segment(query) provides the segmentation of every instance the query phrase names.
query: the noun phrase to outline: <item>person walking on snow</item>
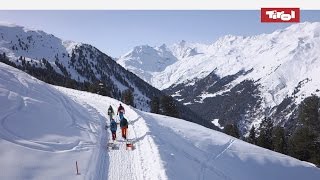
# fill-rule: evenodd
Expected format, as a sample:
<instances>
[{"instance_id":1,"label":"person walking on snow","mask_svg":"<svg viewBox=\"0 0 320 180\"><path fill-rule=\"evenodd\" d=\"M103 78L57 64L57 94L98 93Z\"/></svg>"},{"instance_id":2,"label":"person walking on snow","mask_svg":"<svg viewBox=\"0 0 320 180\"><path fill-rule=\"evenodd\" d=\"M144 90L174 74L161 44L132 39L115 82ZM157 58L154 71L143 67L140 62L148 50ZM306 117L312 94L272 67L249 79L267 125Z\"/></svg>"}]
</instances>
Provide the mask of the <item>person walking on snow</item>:
<instances>
[{"instance_id":1,"label":"person walking on snow","mask_svg":"<svg viewBox=\"0 0 320 180\"><path fill-rule=\"evenodd\" d=\"M120 122L122 120L123 116L123 115L125 112L124 108L120 102L120 106L118 107L117 116L119 113Z\"/></svg>"},{"instance_id":2,"label":"person walking on snow","mask_svg":"<svg viewBox=\"0 0 320 180\"><path fill-rule=\"evenodd\" d=\"M108 109L109 120L111 121L112 117L113 119L114 111L111 105L110 105Z\"/></svg>"},{"instance_id":3,"label":"person walking on snow","mask_svg":"<svg viewBox=\"0 0 320 180\"><path fill-rule=\"evenodd\" d=\"M127 139L127 132L128 126L128 122L126 118L122 117L121 121L120 119L120 124L122 135L123 138L126 139Z\"/></svg>"},{"instance_id":4,"label":"person walking on snow","mask_svg":"<svg viewBox=\"0 0 320 180\"><path fill-rule=\"evenodd\" d=\"M117 124L113 118L111 118L110 127L110 128L112 135L112 140L114 141L116 138Z\"/></svg>"}]
</instances>

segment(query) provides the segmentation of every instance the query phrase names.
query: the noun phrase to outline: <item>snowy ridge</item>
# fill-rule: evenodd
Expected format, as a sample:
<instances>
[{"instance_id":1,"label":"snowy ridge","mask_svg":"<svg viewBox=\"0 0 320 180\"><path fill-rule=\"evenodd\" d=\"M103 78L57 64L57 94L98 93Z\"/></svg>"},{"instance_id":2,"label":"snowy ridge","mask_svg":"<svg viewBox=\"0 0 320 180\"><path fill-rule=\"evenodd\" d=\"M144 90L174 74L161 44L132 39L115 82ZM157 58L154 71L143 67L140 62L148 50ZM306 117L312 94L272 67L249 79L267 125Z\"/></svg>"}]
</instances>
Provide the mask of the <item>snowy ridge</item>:
<instances>
[{"instance_id":1,"label":"snowy ridge","mask_svg":"<svg viewBox=\"0 0 320 180\"><path fill-rule=\"evenodd\" d=\"M226 116L224 111L215 111L208 108L200 115L210 123L215 119L226 118L221 121L223 126L231 119L240 126L244 134L253 124L259 125L261 120L266 116L271 117L275 120L275 124L281 123L281 125L288 123L287 119L296 119L291 116L296 109L292 108L294 104L297 107L307 96L316 95L320 96L320 77L318 73L320 69L320 22L311 23L307 22L292 25L287 28L278 30L272 33L246 37L229 35L220 38L215 42L211 44L190 43L183 41L173 45L168 48L177 59L174 63L163 68L163 71L145 71L147 65L144 66L144 62L148 60L139 55L135 54L135 58L140 58L141 65L128 68L132 72L145 79L147 82L173 96L182 103L186 105L196 112L207 107L212 107L217 104L225 102L226 96L234 96L233 100L240 96L247 100L251 98L242 90L247 87L246 91L251 90L252 99L256 100L249 102L251 106L245 109L240 106L240 97L237 106L238 112L234 111ZM132 54L126 54L126 59L121 59L117 60L121 62L131 61ZM244 87L236 92L231 92L232 89L239 86ZM286 99L291 102L285 107ZM276 110L282 104L282 109ZM224 104L224 106L230 106L233 104ZM125 67L126 63L119 63ZM145 73L148 78L144 78Z\"/></svg>"},{"instance_id":2,"label":"snowy ridge","mask_svg":"<svg viewBox=\"0 0 320 180\"><path fill-rule=\"evenodd\" d=\"M17 63L17 64L21 64L21 62L15 62L20 57L25 57L27 61L34 65L39 66L41 60L45 59L50 62L54 69L61 74L63 73L60 70L55 64L54 62L58 59L63 66L67 68L70 74L73 79L77 79L78 75L76 71L69 66L68 63L70 60L70 55L75 47L83 44L70 41L64 41L58 38L51 34L48 34L40 30L36 30L16 25L4 23L0 23L0 53L6 53L10 60Z\"/></svg>"},{"instance_id":3,"label":"snowy ridge","mask_svg":"<svg viewBox=\"0 0 320 180\"><path fill-rule=\"evenodd\" d=\"M111 179L124 179L128 180L147 179L192 179L207 180L211 179L222 180L256 180L285 179L298 180L302 179L311 180L320 179L320 170L313 165L281 154L252 145L219 132L179 119L143 112L125 105L125 115L129 121L129 133L128 138L134 141L135 150L127 151L118 131L117 140L119 144L119 150L106 151L106 143L111 135L103 127L110 122L107 118L107 107L111 104L115 110L120 101L94 94L60 87L51 86L7 65L0 63L0 131L0 167L3 173L0 174L0 179ZM75 160L79 165L80 175L76 175Z\"/></svg>"},{"instance_id":4,"label":"snowy ridge","mask_svg":"<svg viewBox=\"0 0 320 180\"><path fill-rule=\"evenodd\" d=\"M172 45L170 49L172 53L178 60L174 63L165 67L163 71L151 71L145 62L151 60L137 54L129 53L124 58L120 57L118 61L119 63L142 78L145 73L148 77L147 82L160 89L164 89L181 83L189 83L205 77L213 71L219 76L222 77L235 74L242 70L247 71L253 69L253 71L246 76L236 81L238 82L247 79L259 80L262 85L261 91L265 92L264 96L267 100L267 106L273 106L280 103L287 94L291 94L299 82L308 78L312 80L300 90L301 94L309 95L316 92L317 86L320 80L316 73L320 65L319 51L320 41L320 23L306 23L308 22L293 25L285 29L276 31L270 34L265 34L249 37L236 36L228 35L219 39L214 43L209 45L196 43L187 43L183 41L177 44ZM126 63L134 59L140 59L140 65L132 66L128 67ZM152 55L152 49L147 52ZM269 95L274 99L268 99ZM146 53L142 51L140 54Z\"/></svg>"},{"instance_id":5,"label":"snowy ridge","mask_svg":"<svg viewBox=\"0 0 320 180\"><path fill-rule=\"evenodd\" d=\"M8 25L2 23L0 26L0 44L1 50L12 55L9 57L16 59L22 56L30 58L34 60L39 60L43 58L47 59L49 61L55 61L57 53L59 55L63 53L68 54L68 52L77 45L81 45L82 44L70 41L64 41L58 38L51 34L48 34L40 30L35 30L28 28L16 25ZM61 57L62 61L69 59L65 56Z\"/></svg>"},{"instance_id":6,"label":"snowy ridge","mask_svg":"<svg viewBox=\"0 0 320 180\"><path fill-rule=\"evenodd\" d=\"M68 77L78 82L91 82L102 81L108 88L112 89L111 96L120 98L118 93L131 88L135 97L135 104L139 109L148 110L149 108L148 102L155 93L159 93L159 91L127 71L115 62L113 59L89 44L85 44L72 41L66 41L40 30L36 30L8 23L0 23L0 52L2 56L3 52L9 59L17 65L24 66L26 64L32 67L43 68L48 68L44 65L43 60L44 58L56 72L66 77ZM162 52L161 56L165 57L169 56L164 52Z\"/></svg>"},{"instance_id":7,"label":"snowy ridge","mask_svg":"<svg viewBox=\"0 0 320 180\"><path fill-rule=\"evenodd\" d=\"M134 48L134 49L118 59L117 62L128 70L136 73L139 77L148 82L150 82L152 77L152 73L155 72L159 72L163 71L166 67L172 64L178 60L172 55L172 54L165 44L162 45L162 46L154 48L146 45L142 46L138 46Z\"/></svg>"}]
</instances>

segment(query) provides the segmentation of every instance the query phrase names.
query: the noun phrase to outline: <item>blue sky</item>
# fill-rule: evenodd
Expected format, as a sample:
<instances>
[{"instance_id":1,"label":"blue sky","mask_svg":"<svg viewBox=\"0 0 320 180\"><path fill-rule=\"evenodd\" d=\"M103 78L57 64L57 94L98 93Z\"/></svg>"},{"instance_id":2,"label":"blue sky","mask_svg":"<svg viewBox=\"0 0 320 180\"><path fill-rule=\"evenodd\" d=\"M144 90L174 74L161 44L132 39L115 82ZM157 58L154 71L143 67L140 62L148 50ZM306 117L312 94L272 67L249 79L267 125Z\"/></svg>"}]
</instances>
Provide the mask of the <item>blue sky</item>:
<instances>
[{"instance_id":1,"label":"blue sky","mask_svg":"<svg viewBox=\"0 0 320 180\"><path fill-rule=\"evenodd\" d=\"M89 11L70 11L0 11L0 21L3 21L38 29L43 30L65 40L70 40L92 44L93 45L109 55L117 57L127 52L135 46L147 44L153 46L165 43L169 45L184 40L191 42L213 43L220 37L228 34L249 36L264 33L270 33L277 29L291 25L287 23L260 23L260 11L229 11L216 10L208 11L109 11L99 11L95 10ZM320 22L320 10L316 11L303 11L301 14L301 21Z\"/></svg>"}]
</instances>

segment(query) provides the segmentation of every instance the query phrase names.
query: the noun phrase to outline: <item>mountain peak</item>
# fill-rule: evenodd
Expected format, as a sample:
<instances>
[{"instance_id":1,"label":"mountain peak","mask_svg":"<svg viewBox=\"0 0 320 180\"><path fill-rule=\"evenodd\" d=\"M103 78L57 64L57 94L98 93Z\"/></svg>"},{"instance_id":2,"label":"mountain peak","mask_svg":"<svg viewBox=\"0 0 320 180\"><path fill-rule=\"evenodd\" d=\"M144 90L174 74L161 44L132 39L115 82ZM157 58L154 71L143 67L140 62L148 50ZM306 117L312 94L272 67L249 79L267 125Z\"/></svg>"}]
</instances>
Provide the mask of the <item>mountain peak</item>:
<instances>
[{"instance_id":1,"label":"mountain peak","mask_svg":"<svg viewBox=\"0 0 320 180\"><path fill-rule=\"evenodd\" d=\"M307 28L312 28L310 29L317 27L319 27L320 26L320 22L304 22L300 23L294 24L286 28L287 29L299 29L301 30Z\"/></svg>"},{"instance_id":2,"label":"mountain peak","mask_svg":"<svg viewBox=\"0 0 320 180\"><path fill-rule=\"evenodd\" d=\"M148 45L139 45L141 46L136 46L135 49L152 49L154 48Z\"/></svg>"},{"instance_id":3,"label":"mountain peak","mask_svg":"<svg viewBox=\"0 0 320 180\"><path fill-rule=\"evenodd\" d=\"M314 36L318 37L320 33L320 22L306 22L302 23L294 24L288 27L284 30L281 32L286 32L290 34L302 34Z\"/></svg>"},{"instance_id":4,"label":"mountain peak","mask_svg":"<svg viewBox=\"0 0 320 180\"><path fill-rule=\"evenodd\" d=\"M166 44L161 44L163 45L159 46L159 50L160 49L168 50L166 49L168 48Z\"/></svg>"},{"instance_id":5,"label":"mountain peak","mask_svg":"<svg viewBox=\"0 0 320 180\"><path fill-rule=\"evenodd\" d=\"M16 29L17 31L26 32L34 32L40 34L48 34L44 32L44 31L34 28L18 25L14 23L4 22L5 21L0 21L0 28L10 28L10 30ZM53 36L54 35L50 34L49 35Z\"/></svg>"},{"instance_id":6,"label":"mountain peak","mask_svg":"<svg viewBox=\"0 0 320 180\"><path fill-rule=\"evenodd\" d=\"M183 47L186 45L186 41L185 40L181 40L179 43L180 46Z\"/></svg>"}]
</instances>

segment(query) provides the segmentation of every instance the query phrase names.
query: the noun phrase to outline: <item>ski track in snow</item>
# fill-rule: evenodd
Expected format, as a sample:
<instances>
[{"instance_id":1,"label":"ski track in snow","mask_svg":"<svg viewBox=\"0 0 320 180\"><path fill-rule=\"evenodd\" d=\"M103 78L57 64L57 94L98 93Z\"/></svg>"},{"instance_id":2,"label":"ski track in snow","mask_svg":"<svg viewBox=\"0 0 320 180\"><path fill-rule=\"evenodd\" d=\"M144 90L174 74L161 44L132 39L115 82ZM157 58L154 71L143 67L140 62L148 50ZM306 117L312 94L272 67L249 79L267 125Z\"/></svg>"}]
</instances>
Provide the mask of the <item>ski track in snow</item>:
<instances>
[{"instance_id":1,"label":"ski track in snow","mask_svg":"<svg viewBox=\"0 0 320 180\"><path fill-rule=\"evenodd\" d=\"M153 144L152 139L150 136L149 128L141 138L136 138L138 137L136 129L140 129L142 125L143 129L147 128L147 127L145 123L142 123L146 121L140 116L136 119L137 120L131 121L131 124L138 121L141 123L136 125L137 126L132 125L132 129L134 133L135 137L133 140L134 143L137 144L138 154L139 152L140 161L143 172L143 179L153 179L150 177L148 177L148 172L151 170L147 167L151 166L151 164L148 165L149 162L142 158L144 155L144 150L145 152L146 148L149 148L150 151L149 151L152 156L149 156L150 159L151 157L152 162L157 162L159 161L158 156L154 156L154 155L159 154L155 149L156 147L154 143ZM141 139L146 139L147 143L146 142L147 147L141 147L140 144L140 140L143 140ZM167 178L163 177L163 174L157 174L156 178L160 180L166 179Z\"/></svg>"},{"instance_id":2,"label":"ski track in snow","mask_svg":"<svg viewBox=\"0 0 320 180\"><path fill-rule=\"evenodd\" d=\"M108 167L108 158L107 154L104 149L105 145L104 142L106 142L106 136L101 135L100 138L89 137L91 138L93 142L95 138L100 140L97 144L95 148L89 163L87 164L91 167L87 167L91 173L88 173L85 179L93 179L91 180L100 179L106 179L106 174L108 173L104 170ZM96 135L98 135L98 129L99 127L102 135L104 131L103 127L105 127L105 118L93 107L87 104L81 104L88 109L93 118L93 119L98 120L95 122L100 122L96 124L92 124L92 121L88 122L88 127L90 127L90 131L94 133ZM96 166L91 166L91 165L95 165Z\"/></svg>"},{"instance_id":3,"label":"ski track in snow","mask_svg":"<svg viewBox=\"0 0 320 180\"><path fill-rule=\"evenodd\" d=\"M7 141L18 145L24 147L31 149L49 152L59 153L71 151L81 151L95 146L90 142L75 141L69 144L60 144L51 142L47 142L27 140L21 137L11 130L6 124L6 120L11 116L22 111L25 106L25 100L28 96L28 88L22 87L19 89L24 89L24 98L19 95L16 96L19 100L15 107L13 107L4 115L0 118L1 124L0 130L1 137ZM76 119L72 112L72 108L75 109L73 106L67 103L66 97L58 95L55 90L54 92L50 87L46 87L48 93L49 92L67 111L73 122L70 126L74 126L79 128L83 130L87 130L86 129L76 124ZM10 96L13 92L8 92L6 96ZM93 132L91 128L91 133ZM90 133L87 134L90 135Z\"/></svg>"},{"instance_id":4,"label":"ski track in snow","mask_svg":"<svg viewBox=\"0 0 320 180\"><path fill-rule=\"evenodd\" d=\"M199 172L200 177L199 180L204 180L205 178L205 172L206 170L210 170L212 171L223 178L227 180L232 180L231 178L226 175L221 171L217 169L214 165L213 161L220 157L220 156L230 148L235 141L237 139L230 139L230 141L225 145L226 147L221 152L217 154L213 154L206 159L208 159L207 163L202 163L200 173Z\"/></svg>"}]
</instances>

